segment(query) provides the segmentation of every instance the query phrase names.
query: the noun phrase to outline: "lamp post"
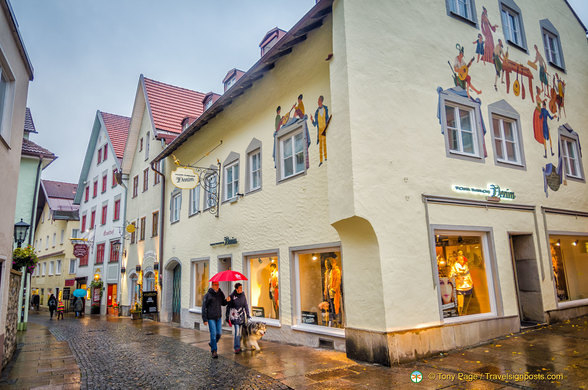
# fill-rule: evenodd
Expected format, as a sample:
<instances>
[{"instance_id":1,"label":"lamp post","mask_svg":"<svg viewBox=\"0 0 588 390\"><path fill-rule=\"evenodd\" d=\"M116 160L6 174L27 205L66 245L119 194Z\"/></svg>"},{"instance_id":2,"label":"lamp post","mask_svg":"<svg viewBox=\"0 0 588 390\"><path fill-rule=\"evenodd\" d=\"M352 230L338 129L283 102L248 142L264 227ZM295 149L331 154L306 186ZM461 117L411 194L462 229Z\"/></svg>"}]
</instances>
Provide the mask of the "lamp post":
<instances>
[{"instance_id":1,"label":"lamp post","mask_svg":"<svg viewBox=\"0 0 588 390\"><path fill-rule=\"evenodd\" d=\"M17 328L19 330L26 330L26 325L27 319L30 288L30 281L26 266L23 266L21 270L22 275L19 292L18 309L18 315L19 313ZM14 225L14 238L18 248L20 248L25 239L28 230L30 226L22 219ZM26 297L23 297L25 282L27 283ZM26 304L26 308L24 311L25 306Z\"/></svg>"},{"instance_id":2,"label":"lamp post","mask_svg":"<svg viewBox=\"0 0 588 390\"><path fill-rule=\"evenodd\" d=\"M25 240L27 232L30 226L30 225L23 221L22 217L19 223L18 221L14 226L14 237L18 248L20 248L22 244Z\"/></svg>"}]
</instances>

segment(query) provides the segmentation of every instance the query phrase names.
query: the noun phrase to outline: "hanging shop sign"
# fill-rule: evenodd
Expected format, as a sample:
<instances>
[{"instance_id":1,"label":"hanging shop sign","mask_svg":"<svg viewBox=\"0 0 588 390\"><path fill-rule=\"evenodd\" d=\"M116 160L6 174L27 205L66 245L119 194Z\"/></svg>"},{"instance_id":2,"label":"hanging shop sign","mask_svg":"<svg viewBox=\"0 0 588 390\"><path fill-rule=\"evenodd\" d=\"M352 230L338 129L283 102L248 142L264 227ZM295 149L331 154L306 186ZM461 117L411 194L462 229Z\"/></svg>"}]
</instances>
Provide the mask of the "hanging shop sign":
<instances>
[{"instance_id":1,"label":"hanging shop sign","mask_svg":"<svg viewBox=\"0 0 588 390\"><path fill-rule=\"evenodd\" d=\"M515 192L508 189L503 189L499 186L495 184L489 184L487 188L480 188L467 186L457 185L452 186L453 191L463 193L470 193L470 194L486 196L488 200L498 201L503 199L510 200L514 200L516 196Z\"/></svg>"},{"instance_id":2,"label":"hanging shop sign","mask_svg":"<svg viewBox=\"0 0 588 390\"><path fill-rule=\"evenodd\" d=\"M145 291L142 295L142 314L151 314L158 313L157 300L157 291Z\"/></svg>"},{"instance_id":3,"label":"hanging shop sign","mask_svg":"<svg viewBox=\"0 0 588 390\"><path fill-rule=\"evenodd\" d=\"M88 255L88 246L85 244L75 244L74 246L73 253L76 258L82 258Z\"/></svg>"},{"instance_id":4,"label":"hanging shop sign","mask_svg":"<svg viewBox=\"0 0 588 390\"><path fill-rule=\"evenodd\" d=\"M225 238L224 236L224 241L217 242L213 243L210 244L210 246L232 245L237 244L238 240L235 238L229 238L227 235Z\"/></svg>"},{"instance_id":5,"label":"hanging shop sign","mask_svg":"<svg viewBox=\"0 0 588 390\"><path fill-rule=\"evenodd\" d=\"M198 186L200 180L198 174L193 169L185 167L179 167L174 170L171 174L172 183L178 188L183 189L192 189Z\"/></svg>"}]
</instances>

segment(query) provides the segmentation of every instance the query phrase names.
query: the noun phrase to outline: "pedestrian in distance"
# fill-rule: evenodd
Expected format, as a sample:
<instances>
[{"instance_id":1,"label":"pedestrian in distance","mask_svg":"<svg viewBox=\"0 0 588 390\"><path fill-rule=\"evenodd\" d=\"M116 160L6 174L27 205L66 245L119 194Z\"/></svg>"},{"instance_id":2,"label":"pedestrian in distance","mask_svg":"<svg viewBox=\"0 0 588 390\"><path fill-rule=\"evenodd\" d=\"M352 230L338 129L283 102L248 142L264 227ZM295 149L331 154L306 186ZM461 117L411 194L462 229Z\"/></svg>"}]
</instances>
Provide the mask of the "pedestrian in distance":
<instances>
[{"instance_id":1,"label":"pedestrian in distance","mask_svg":"<svg viewBox=\"0 0 588 390\"><path fill-rule=\"evenodd\" d=\"M40 298L39 294L35 294L33 297L33 306L37 312L38 311L39 311Z\"/></svg>"},{"instance_id":2,"label":"pedestrian in distance","mask_svg":"<svg viewBox=\"0 0 588 390\"><path fill-rule=\"evenodd\" d=\"M60 299L58 302L57 307L57 320L59 320L61 318L63 321L65 306L63 300Z\"/></svg>"},{"instance_id":3,"label":"pedestrian in distance","mask_svg":"<svg viewBox=\"0 0 588 390\"><path fill-rule=\"evenodd\" d=\"M53 294L51 294L49 299L48 302L48 306L50 313L50 319L52 320L54 312L56 311L57 307L57 300Z\"/></svg>"},{"instance_id":4,"label":"pedestrian in distance","mask_svg":"<svg viewBox=\"0 0 588 390\"><path fill-rule=\"evenodd\" d=\"M218 282L212 282L211 287L205 295L203 299L202 308L202 319L205 326L208 326L210 334L210 345L212 358L218 358L217 347L217 343L221 337L222 329L222 306L226 306L228 301L230 301L230 297L225 298L224 293L220 290Z\"/></svg>"},{"instance_id":5,"label":"pedestrian in distance","mask_svg":"<svg viewBox=\"0 0 588 390\"><path fill-rule=\"evenodd\" d=\"M83 302L81 298L76 298L74 302L74 308L75 316L76 318L81 317L81 313L83 309Z\"/></svg>"},{"instance_id":6,"label":"pedestrian in distance","mask_svg":"<svg viewBox=\"0 0 588 390\"><path fill-rule=\"evenodd\" d=\"M234 330L234 350L235 354L239 354L241 351L241 334L243 327L247 322L250 317L247 299L243 291L243 287L241 283L235 283L235 289L229 296L230 300L227 306L227 312L226 319L229 324L233 326Z\"/></svg>"}]
</instances>

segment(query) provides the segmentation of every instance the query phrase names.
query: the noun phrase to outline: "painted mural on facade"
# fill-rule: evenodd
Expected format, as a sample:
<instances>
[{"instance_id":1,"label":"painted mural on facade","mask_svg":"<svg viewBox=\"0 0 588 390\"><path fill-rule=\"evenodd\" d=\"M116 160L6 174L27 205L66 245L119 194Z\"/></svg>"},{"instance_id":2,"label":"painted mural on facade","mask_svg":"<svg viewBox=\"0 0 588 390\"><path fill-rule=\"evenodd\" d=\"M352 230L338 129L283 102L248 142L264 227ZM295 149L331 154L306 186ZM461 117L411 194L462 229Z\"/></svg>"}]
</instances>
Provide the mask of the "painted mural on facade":
<instances>
[{"instance_id":1,"label":"painted mural on facade","mask_svg":"<svg viewBox=\"0 0 588 390\"><path fill-rule=\"evenodd\" d=\"M304 128L303 137L305 138L306 152L306 169L309 169L309 157L308 150L311 144L310 137L306 123L308 116L305 111L303 99L305 97L301 94L297 96L297 100L292 106L289 111L282 116L282 106L277 106L276 110L274 138L274 147L273 151L274 167L277 168L276 159L277 137L280 130L287 127L297 125L303 122ZM317 133L316 138L316 142L318 146L319 160L319 167L323 165L327 160L327 142L326 144L327 131L332 118L329 114L328 106L324 104L324 96L320 95L317 100L317 107L314 114L310 114L310 119L312 124L316 129Z\"/></svg>"},{"instance_id":2,"label":"painted mural on facade","mask_svg":"<svg viewBox=\"0 0 588 390\"><path fill-rule=\"evenodd\" d=\"M578 135L568 123L562 126L555 125L566 115L565 106L565 94L567 83L558 72L549 73L549 68L537 44L533 44L529 58L515 59L509 52L500 38L495 40L494 34L502 27L492 22L495 16L489 15L488 10L483 6L480 21L480 32L472 40L464 39L473 45L472 51L458 42L454 44L457 53L453 60L449 60L454 88L438 88L439 102L437 116L442 126L442 134L446 125L449 129L449 124L442 124L441 105L442 94L466 97L475 103L481 119L484 139L486 133L480 108L481 102L479 97L473 98L473 93L480 95L485 86L476 83L476 73L493 71L495 77L492 87L497 91L503 87L505 92L523 100L529 98L534 107L532 118L524 123L531 123L534 139L541 145L541 149L532 146L533 150L542 151L547 163L542 167L545 192L548 197L548 190L557 191L562 184L566 185L566 171L575 176L573 170L580 168L571 166L570 161L581 157L581 148ZM560 141L560 133L578 139L578 147L573 149L561 145L567 141ZM531 130L530 126L525 126L522 132ZM483 139L484 154L486 157L485 142ZM471 59L466 60L469 56L468 52L472 53ZM557 156L553 148L557 146ZM493 65L492 68L480 65Z\"/></svg>"}]
</instances>

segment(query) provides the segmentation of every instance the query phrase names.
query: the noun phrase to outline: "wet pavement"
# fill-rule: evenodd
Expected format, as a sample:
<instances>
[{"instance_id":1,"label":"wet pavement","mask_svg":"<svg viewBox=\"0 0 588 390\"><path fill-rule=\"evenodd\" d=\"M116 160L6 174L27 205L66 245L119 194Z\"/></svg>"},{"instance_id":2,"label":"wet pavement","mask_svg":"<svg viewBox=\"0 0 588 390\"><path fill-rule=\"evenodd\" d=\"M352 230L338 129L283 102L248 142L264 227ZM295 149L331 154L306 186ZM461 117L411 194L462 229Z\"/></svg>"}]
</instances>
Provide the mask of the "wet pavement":
<instances>
[{"instance_id":1,"label":"wet pavement","mask_svg":"<svg viewBox=\"0 0 588 390\"><path fill-rule=\"evenodd\" d=\"M555 388L588 389L588 317L509 335L486 344L391 367L358 363L347 358L344 353L261 341L262 353L250 352L235 355L232 350L232 336L226 333L219 342L219 360L211 360L208 344L208 333L149 321L132 321L126 318L87 317L79 321L71 317L58 322L41 315L31 315L29 329L21 338L17 360L3 372L0 388L32 388L36 386L55 385L41 388L134 389L178 388L203 389L390 389L394 388L503 389L548 389ZM47 384L46 357L56 359ZM419 373L422 380L416 384L411 381L411 374L417 381Z\"/></svg>"}]
</instances>

